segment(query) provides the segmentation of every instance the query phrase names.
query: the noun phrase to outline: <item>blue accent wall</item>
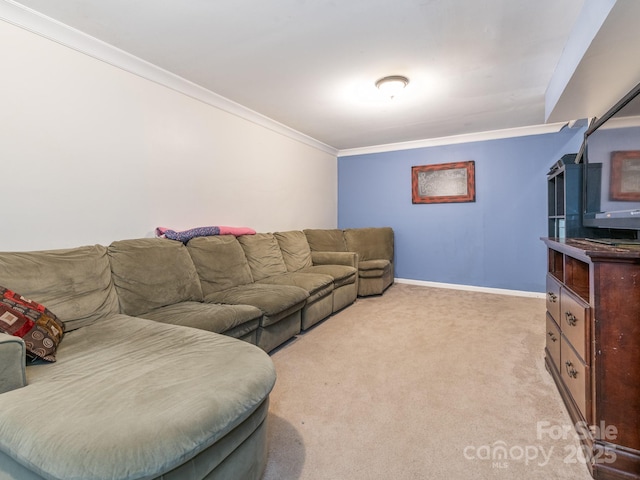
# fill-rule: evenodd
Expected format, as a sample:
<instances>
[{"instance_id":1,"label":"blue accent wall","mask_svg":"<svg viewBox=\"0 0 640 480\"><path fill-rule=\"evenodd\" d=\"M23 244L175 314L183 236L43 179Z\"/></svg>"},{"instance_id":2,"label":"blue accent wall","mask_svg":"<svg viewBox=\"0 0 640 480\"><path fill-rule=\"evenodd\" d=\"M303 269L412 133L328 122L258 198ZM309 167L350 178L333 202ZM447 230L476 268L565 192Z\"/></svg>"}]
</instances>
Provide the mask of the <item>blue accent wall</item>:
<instances>
[{"instance_id":1,"label":"blue accent wall","mask_svg":"<svg viewBox=\"0 0 640 480\"><path fill-rule=\"evenodd\" d=\"M579 152L585 128L565 129L557 133L342 157L338 157L338 227L345 228L376 226L391 226L395 233L395 278L534 292L545 292L546 250L539 237L547 236L547 171L563 154ZM475 160L476 202L440 204L412 204L411 187L411 166Z\"/></svg>"}]
</instances>

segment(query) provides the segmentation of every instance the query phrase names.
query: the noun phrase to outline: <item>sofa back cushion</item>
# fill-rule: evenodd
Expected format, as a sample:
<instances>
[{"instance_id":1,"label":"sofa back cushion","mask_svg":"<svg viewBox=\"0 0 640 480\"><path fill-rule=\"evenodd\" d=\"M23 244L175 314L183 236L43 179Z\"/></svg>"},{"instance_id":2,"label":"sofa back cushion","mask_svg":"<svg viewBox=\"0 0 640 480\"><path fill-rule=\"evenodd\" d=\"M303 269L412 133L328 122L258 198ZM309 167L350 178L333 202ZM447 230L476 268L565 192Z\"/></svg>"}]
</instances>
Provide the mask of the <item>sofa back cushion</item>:
<instances>
[{"instance_id":1,"label":"sofa back cushion","mask_svg":"<svg viewBox=\"0 0 640 480\"><path fill-rule=\"evenodd\" d=\"M129 315L136 316L164 306L171 305L186 301L203 301L203 295L196 269L186 248L181 242L159 238L143 238L113 242L108 248L108 252L113 279L120 303L121 312Z\"/></svg>"},{"instance_id":2,"label":"sofa back cushion","mask_svg":"<svg viewBox=\"0 0 640 480\"><path fill-rule=\"evenodd\" d=\"M359 261L380 260L387 260L393 263L394 247L394 237L393 230L389 227L378 227L376 228L364 228L348 229L344 230L344 236L348 250L358 253Z\"/></svg>"},{"instance_id":3,"label":"sofa back cushion","mask_svg":"<svg viewBox=\"0 0 640 480\"><path fill-rule=\"evenodd\" d=\"M0 252L0 285L17 292L26 297L45 306L63 322L67 332L96 322L106 317L119 313L118 299L112 280L106 246L95 245L68 249L28 252Z\"/></svg>"},{"instance_id":4,"label":"sofa back cushion","mask_svg":"<svg viewBox=\"0 0 640 480\"><path fill-rule=\"evenodd\" d=\"M311 251L324 251L343 252L348 251L342 230L338 229L306 229L304 232L308 241Z\"/></svg>"},{"instance_id":5,"label":"sofa back cushion","mask_svg":"<svg viewBox=\"0 0 640 480\"><path fill-rule=\"evenodd\" d=\"M287 268L284 261L283 256L275 236L271 233L258 233L254 235L245 235L238 237L238 240L244 250L254 281L257 282L265 278L281 275L287 273Z\"/></svg>"},{"instance_id":6,"label":"sofa back cushion","mask_svg":"<svg viewBox=\"0 0 640 480\"><path fill-rule=\"evenodd\" d=\"M232 235L220 235L194 238L188 242L187 248L194 263L200 279L204 297L210 294L228 289L235 286L253 283L251 272L244 252L236 237Z\"/></svg>"},{"instance_id":7,"label":"sofa back cushion","mask_svg":"<svg viewBox=\"0 0 640 480\"><path fill-rule=\"evenodd\" d=\"M289 272L295 272L313 265L310 248L304 232L300 231L290 231L286 232L279 232L273 233L276 239L280 248L286 267Z\"/></svg>"}]
</instances>

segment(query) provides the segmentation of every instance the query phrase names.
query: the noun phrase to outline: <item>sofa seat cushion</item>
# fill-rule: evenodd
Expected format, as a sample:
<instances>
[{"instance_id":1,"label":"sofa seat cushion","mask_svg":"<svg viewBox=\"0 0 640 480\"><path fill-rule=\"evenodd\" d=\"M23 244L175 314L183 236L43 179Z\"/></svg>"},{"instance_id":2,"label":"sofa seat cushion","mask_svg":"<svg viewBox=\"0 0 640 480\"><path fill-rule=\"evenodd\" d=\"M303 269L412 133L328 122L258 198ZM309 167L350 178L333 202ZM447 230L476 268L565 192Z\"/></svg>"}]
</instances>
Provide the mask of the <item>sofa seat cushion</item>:
<instances>
[{"instance_id":1,"label":"sofa seat cushion","mask_svg":"<svg viewBox=\"0 0 640 480\"><path fill-rule=\"evenodd\" d=\"M333 277L324 274L314 273L292 272L281 275L266 278L257 283L263 284L276 285L293 285L305 289L309 294L308 303L313 302L320 298L330 295L334 287L333 282Z\"/></svg>"},{"instance_id":2,"label":"sofa seat cushion","mask_svg":"<svg viewBox=\"0 0 640 480\"><path fill-rule=\"evenodd\" d=\"M367 278L376 277L381 276L390 271L391 267L391 263L387 260L367 260L365 261L360 261L358 265L359 267L359 273L360 277Z\"/></svg>"},{"instance_id":3,"label":"sofa seat cushion","mask_svg":"<svg viewBox=\"0 0 640 480\"><path fill-rule=\"evenodd\" d=\"M313 273L329 275L334 279L334 288L338 288L342 286L355 283L357 271L356 268L344 265L314 265L314 266L303 269L302 272L307 273Z\"/></svg>"},{"instance_id":4,"label":"sofa seat cushion","mask_svg":"<svg viewBox=\"0 0 640 480\"><path fill-rule=\"evenodd\" d=\"M309 295L307 291L299 287L287 285L271 285L254 283L254 284L243 285L207 295L204 300L209 303L214 303L238 305L251 305L260 309L263 314L260 325L264 327L271 325L297 311L302 309Z\"/></svg>"},{"instance_id":5,"label":"sofa seat cushion","mask_svg":"<svg viewBox=\"0 0 640 480\"><path fill-rule=\"evenodd\" d=\"M232 336L237 338L257 329L262 313L257 307L246 305L222 305L210 303L190 302L183 302L156 309L139 316L164 323L191 327L217 333L226 334L233 332Z\"/></svg>"},{"instance_id":6,"label":"sofa seat cushion","mask_svg":"<svg viewBox=\"0 0 640 480\"><path fill-rule=\"evenodd\" d=\"M264 404L275 382L275 371L271 359L257 347L223 335L121 315L116 315L104 321L69 333L60 345L57 363L27 366L27 387L0 394L0 452L40 476L49 479L102 479L125 480L157 477L189 461L208 448L213 448Z\"/></svg>"}]
</instances>

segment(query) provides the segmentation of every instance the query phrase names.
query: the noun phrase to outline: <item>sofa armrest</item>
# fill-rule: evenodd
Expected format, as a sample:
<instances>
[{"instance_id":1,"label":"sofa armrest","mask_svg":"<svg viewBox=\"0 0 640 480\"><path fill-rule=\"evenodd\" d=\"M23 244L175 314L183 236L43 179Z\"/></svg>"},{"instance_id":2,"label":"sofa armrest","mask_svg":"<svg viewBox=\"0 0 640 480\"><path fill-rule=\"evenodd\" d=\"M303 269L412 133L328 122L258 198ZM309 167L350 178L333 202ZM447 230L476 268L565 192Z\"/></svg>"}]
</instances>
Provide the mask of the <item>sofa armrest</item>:
<instances>
[{"instance_id":1,"label":"sofa armrest","mask_svg":"<svg viewBox=\"0 0 640 480\"><path fill-rule=\"evenodd\" d=\"M350 266L356 268L358 267L358 254L354 252L340 252L318 251L311 251L312 263L315 265L341 265Z\"/></svg>"},{"instance_id":2,"label":"sofa armrest","mask_svg":"<svg viewBox=\"0 0 640 480\"><path fill-rule=\"evenodd\" d=\"M26 372L25 368L26 360L26 354L25 343L21 338L14 336L0 333L0 394L19 388L26 386Z\"/></svg>"}]
</instances>

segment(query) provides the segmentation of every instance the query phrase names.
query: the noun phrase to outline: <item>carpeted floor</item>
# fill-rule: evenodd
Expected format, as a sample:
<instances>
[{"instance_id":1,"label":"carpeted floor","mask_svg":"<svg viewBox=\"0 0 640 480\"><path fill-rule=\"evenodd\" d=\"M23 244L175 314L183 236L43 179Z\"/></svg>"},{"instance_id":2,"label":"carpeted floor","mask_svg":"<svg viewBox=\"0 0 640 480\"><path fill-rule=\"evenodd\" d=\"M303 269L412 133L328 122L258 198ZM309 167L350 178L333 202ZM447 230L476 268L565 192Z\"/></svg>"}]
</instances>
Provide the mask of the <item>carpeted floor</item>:
<instances>
[{"instance_id":1,"label":"carpeted floor","mask_svg":"<svg viewBox=\"0 0 640 480\"><path fill-rule=\"evenodd\" d=\"M358 299L355 303L272 353L278 376L271 398L269 421L269 458L263 480L305 480L444 479L448 480L517 479L590 479L570 419L544 365L545 303L540 299L395 284L383 296Z\"/></svg>"}]
</instances>

